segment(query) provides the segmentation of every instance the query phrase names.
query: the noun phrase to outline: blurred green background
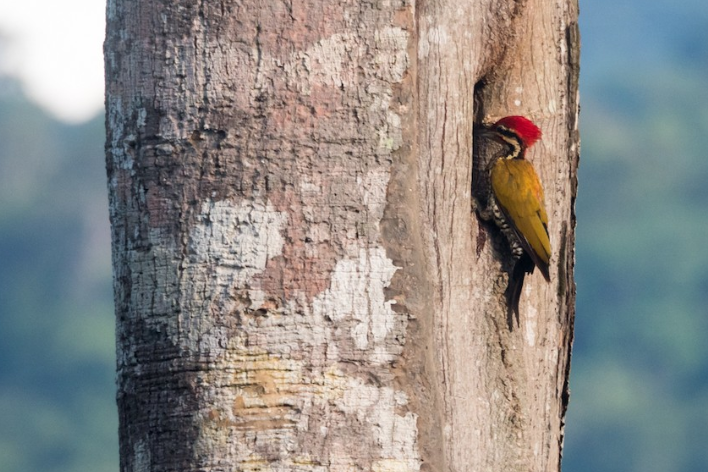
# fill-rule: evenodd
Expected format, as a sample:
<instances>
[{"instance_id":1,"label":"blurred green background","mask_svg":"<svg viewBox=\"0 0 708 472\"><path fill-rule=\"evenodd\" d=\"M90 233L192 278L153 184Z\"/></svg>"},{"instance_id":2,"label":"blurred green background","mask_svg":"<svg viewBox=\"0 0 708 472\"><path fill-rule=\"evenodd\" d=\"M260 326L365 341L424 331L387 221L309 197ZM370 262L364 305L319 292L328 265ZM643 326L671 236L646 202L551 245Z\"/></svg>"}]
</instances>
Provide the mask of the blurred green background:
<instances>
[{"instance_id":1,"label":"blurred green background","mask_svg":"<svg viewBox=\"0 0 708 472\"><path fill-rule=\"evenodd\" d=\"M708 132L708 2L700 0L669 1L581 0L582 66L581 76L582 138L577 244L578 303L569 410L563 463L565 472L704 472L708 470L708 264L708 162L705 154ZM109 239L103 152L103 117L80 124L65 124L24 98L22 82L6 74L0 77L0 472L35 472L118 471L117 417L114 399L114 350Z\"/></svg>"}]
</instances>

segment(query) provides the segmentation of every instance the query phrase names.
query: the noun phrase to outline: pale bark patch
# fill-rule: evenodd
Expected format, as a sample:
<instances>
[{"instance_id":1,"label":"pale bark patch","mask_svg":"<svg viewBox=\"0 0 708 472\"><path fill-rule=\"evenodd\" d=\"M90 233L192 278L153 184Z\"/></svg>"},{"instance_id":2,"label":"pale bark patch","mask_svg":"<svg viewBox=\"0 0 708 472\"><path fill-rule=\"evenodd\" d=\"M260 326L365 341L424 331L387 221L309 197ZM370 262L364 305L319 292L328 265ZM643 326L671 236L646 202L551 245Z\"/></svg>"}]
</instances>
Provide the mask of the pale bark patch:
<instances>
[{"instance_id":1,"label":"pale bark patch","mask_svg":"<svg viewBox=\"0 0 708 472\"><path fill-rule=\"evenodd\" d=\"M281 233L288 220L287 214L276 210L269 202L243 200L238 204L227 201L210 201L204 202L196 224L190 232L189 248L192 255L189 265L185 268L186 276L182 291L186 300L202 300L201 307L188 314L189 318L181 321L187 326L192 318L202 325L200 329L188 329L189 339L198 341L215 320L211 313L227 314L233 311L238 302L230 295L236 290L248 287L254 277L265 270L268 260L281 254L285 242ZM204 265L214 267L215 273L205 281L201 275ZM217 348L220 343L211 342L209 349Z\"/></svg>"},{"instance_id":2,"label":"pale bark patch","mask_svg":"<svg viewBox=\"0 0 708 472\"><path fill-rule=\"evenodd\" d=\"M241 288L245 286L254 276L265 269L268 259L281 254L284 242L281 232L287 221L287 215L276 210L269 202L251 201L244 200L237 204L227 201L208 201L202 204L201 212L197 219L197 224L190 232L190 250L195 254L191 261L198 264L216 262L217 272L216 285Z\"/></svg>"},{"instance_id":3,"label":"pale bark patch","mask_svg":"<svg viewBox=\"0 0 708 472\"><path fill-rule=\"evenodd\" d=\"M151 457L150 450L144 441L140 440L135 443L133 450L133 468L134 472L151 472Z\"/></svg>"},{"instance_id":4,"label":"pale bark patch","mask_svg":"<svg viewBox=\"0 0 708 472\"><path fill-rule=\"evenodd\" d=\"M392 361L400 354L402 346L387 342L387 336L396 324L397 315L390 306L396 301L385 299L384 288L389 285L396 268L386 256L384 248L360 248L356 258L347 258L339 261L332 275L331 287L313 301L313 312L316 318L330 319L337 322L348 318L354 322L349 324L349 333L357 349L370 352L369 359L375 364L381 364Z\"/></svg>"},{"instance_id":5,"label":"pale bark patch","mask_svg":"<svg viewBox=\"0 0 708 472\"><path fill-rule=\"evenodd\" d=\"M135 285L140 286L146 283L153 283L152 315L145 318L145 324L159 332L164 330L173 343L193 352L206 351L217 354L224 348L223 337L226 333L204 336L216 323L215 315L227 314L236 308L237 302L232 295L235 289L247 287L254 277L264 271L268 260L281 254L284 242L281 232L288 220L286 213L277 211L269 202L245 200L237 204L229 201L208 201L203 204L196 224L189 233L188 252L179 272L172 270L174 247L166 247L163 232L159 227L149 231L149 239L152 244L151 254L148 258L134 252L135 268L144 263L145 271L136 273ZM182 301L182 307L177 316L173 316L175 298ZM212 266L213 274L206 278L202 274L204 265ZM155 273L154 281L144 280L142 273Z\"/></svg>"},{"instance_id":6,"label":"pale bark patch","mask_svg":"<svg viewBox=\"0 0 708 472\"><path fill-rule=\"evenodd\" d=\"M529 304L525 304L526 311L526 315L524 319L524 333L526 342L529 347L534 347L536 343L536 339L538 326L538 311L535 306Z\"/></svg>"},{"instance_id":7,"label":"pale bark patch","mask_svg":"<svg viewBox=\"0 0 708 472\"><path fill-rule=\"evenodd\" d=\"M386 193L388 184L390 177L390 172L384 168L378 168L371 170L364 175L363 178L359 177L357 183L362 197L362 201L368 210L368 222L375 233L371 236L378 238L380 229L379 224L383 216L386 203Z\"/></svg>"}]
</instances>

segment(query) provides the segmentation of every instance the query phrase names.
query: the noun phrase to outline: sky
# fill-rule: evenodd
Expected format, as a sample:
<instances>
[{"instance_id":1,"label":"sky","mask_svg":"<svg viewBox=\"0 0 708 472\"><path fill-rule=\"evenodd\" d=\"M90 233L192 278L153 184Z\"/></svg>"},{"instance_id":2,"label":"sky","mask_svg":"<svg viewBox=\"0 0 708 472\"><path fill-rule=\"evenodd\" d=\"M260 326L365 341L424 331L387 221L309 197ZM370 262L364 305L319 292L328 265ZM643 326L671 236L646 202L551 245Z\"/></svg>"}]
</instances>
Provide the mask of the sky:
<instances>
[{"instance_id":1,"label":"sky","mask_svg":"<svg viewBox=\"0 0 708 472\"><path fill-rule=\"evenodd\" d=\"M0 1L0 37L4 46L0 51L0 71L20 78L29 98L37 103L61 120L73 123L83 122L102 112L104 85L102 47L105 29L105 0L32 0L18 1Z\"/></svg>"}]
</instances>

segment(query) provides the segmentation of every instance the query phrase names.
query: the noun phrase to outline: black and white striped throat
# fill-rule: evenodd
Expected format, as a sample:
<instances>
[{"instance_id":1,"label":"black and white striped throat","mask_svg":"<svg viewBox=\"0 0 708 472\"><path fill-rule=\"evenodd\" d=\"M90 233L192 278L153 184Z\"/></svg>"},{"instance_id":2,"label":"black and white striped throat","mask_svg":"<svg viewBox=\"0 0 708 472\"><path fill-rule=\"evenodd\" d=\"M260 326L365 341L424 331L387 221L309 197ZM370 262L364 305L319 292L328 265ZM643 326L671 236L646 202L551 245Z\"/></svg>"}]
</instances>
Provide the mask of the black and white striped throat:
<instances>
[{"instance_id":1,"label":"black and white striped throat","mask_svg":"<svg viewBox=\"0 0 708 472\"><path fill-rule=\"evenodd\" d=\"M519 157L522 155L523 149L521 138L515 132L510 129L503 126L498 126L496 130L500 137L509 147L510 151L508 155L504 156L505 159L514 159Z\"/></svg>"}]
</instances>

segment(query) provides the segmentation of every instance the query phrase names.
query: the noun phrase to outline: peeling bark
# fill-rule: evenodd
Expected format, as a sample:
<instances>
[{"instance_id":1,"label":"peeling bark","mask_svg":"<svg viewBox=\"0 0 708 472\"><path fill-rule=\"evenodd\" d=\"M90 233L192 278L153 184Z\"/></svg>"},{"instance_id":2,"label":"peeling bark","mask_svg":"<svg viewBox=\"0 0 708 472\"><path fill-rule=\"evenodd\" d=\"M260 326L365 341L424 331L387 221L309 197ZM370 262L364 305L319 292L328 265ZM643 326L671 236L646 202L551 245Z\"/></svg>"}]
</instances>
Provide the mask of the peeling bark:
<instances>
[{"instance_id":1,"label":"peeling bark","mask_svg":"<svg viewBox=\"0 0 708 472\"><path fill-rule=\"evenodd\" d=\"M112 231L117 329L118 398L122 471L316 470L381 471L558 470L565 409L574 299L573 264L575 173L577 165L577 36L572 35L577 13L573 4L521 2L306 2L177 2L108 0L106 52L107 163ZM476 106L478 115L527 114L544 128L544 141L531 156L546 186L554 252L553 284L531 277L522 300L521 327L510 332L505 321L503 272L493 244L477 247L484 230L471 210L472 129Z\"/></svg>"}]
</instances>

